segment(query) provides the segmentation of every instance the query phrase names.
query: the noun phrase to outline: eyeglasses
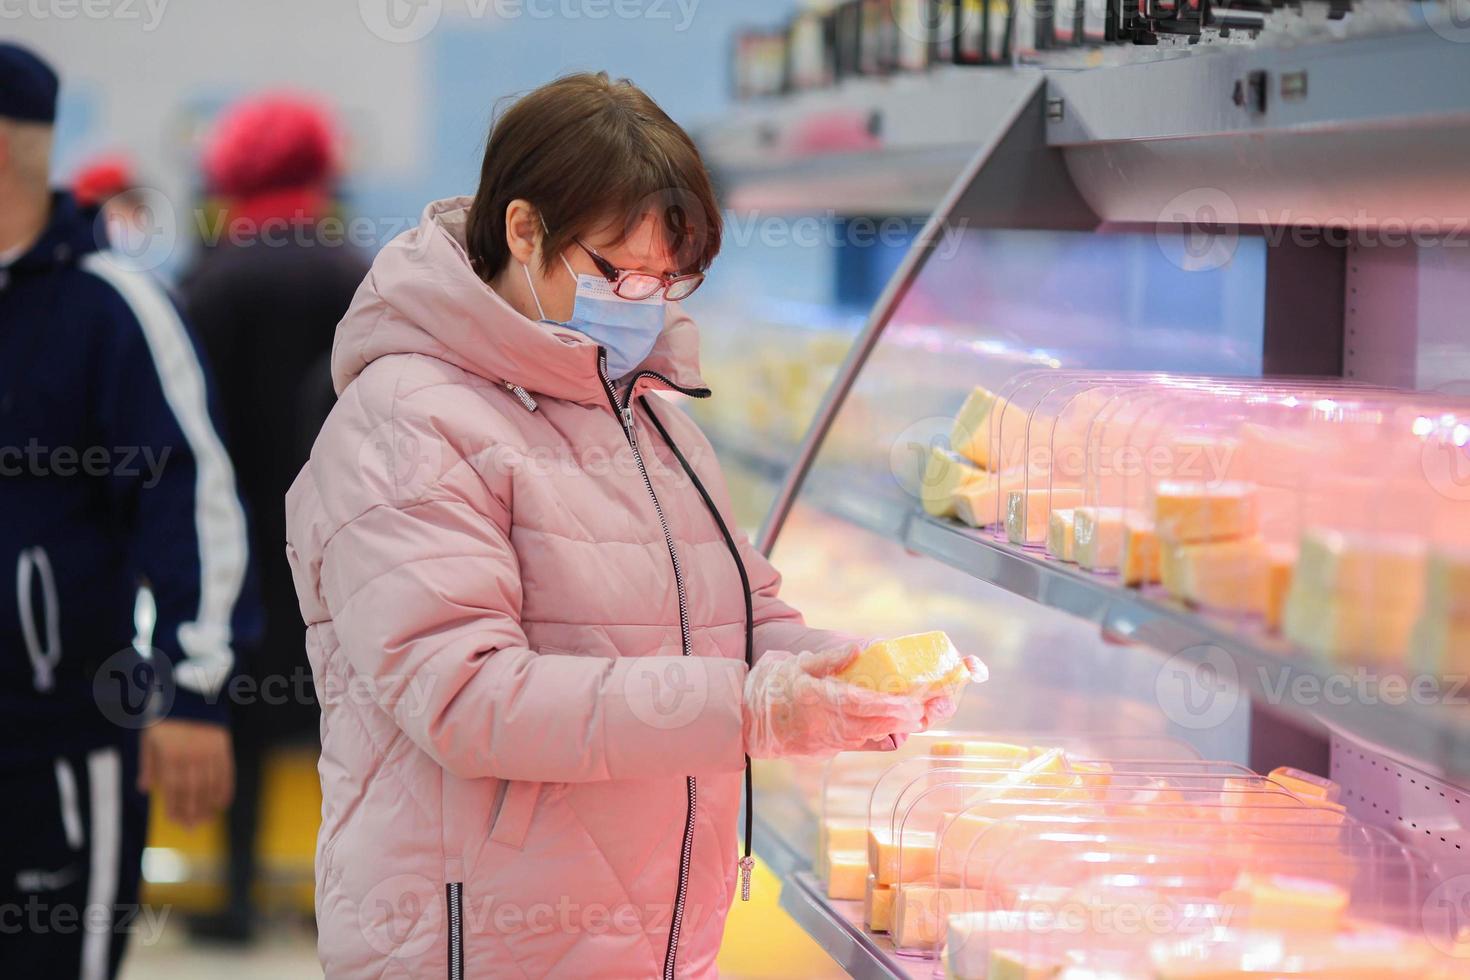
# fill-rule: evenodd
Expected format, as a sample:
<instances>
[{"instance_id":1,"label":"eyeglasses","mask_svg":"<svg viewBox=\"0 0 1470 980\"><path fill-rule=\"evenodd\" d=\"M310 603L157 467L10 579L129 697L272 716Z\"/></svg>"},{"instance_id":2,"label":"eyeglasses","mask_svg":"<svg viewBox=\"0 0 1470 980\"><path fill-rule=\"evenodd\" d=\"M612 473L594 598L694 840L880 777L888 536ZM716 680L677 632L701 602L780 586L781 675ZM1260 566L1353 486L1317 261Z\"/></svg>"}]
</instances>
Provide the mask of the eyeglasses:
<instances>
[{"instance_id":1,"label":"eyeglasses","mask_svg":"<svg viewBox=\"0 0 1470 980\"><path fill-rule=\"evenodd\" d=\"M598 253L578 239L573 240L587 253L603 276L613 285L613 291L619 297L630 300L644 300L662 292L667 300L676 302L685 299L696 291L705 280L703 272L667 278L643 272L618 269Z\"/></svg>"}]
</instances>

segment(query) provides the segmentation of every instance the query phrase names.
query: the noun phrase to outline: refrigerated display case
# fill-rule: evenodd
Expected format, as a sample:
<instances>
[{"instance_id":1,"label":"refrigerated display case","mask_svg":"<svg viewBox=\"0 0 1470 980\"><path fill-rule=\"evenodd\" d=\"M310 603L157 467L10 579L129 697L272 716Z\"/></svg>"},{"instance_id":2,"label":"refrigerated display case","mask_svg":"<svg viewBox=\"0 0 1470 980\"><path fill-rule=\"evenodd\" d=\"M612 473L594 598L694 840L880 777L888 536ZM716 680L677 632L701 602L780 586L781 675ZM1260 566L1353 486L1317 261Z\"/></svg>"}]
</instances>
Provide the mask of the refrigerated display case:
<instances>
[{"instance_id":1,"label":"refrigerated display case","mask_svg":"<svg viewBox=\"0 0 1470 980\"><path fill-rule=\"evenodd\" d=\"M1470 193L1460 166L1470 142L1470 47L1423 34L1024 77L885 289L826 393L758 538L785 576L785 595L814 622L876 637L945 629L960 650L986 659L991 679L966 691L948 740L1025 745L1043 768L1040 795L994 789L1004 767L968 771L918 738L898 753L845 755L832 764L757 763L757 854L785 878L781 903L853 976L1127 977L1357 975L1448 977L1470 974L1470 832L1470 700L1462 682L1470 592L1470 401L1454 372L1468 360ZM1144 899L1190 927L1153 936L1062 936L1050 928L1057 896L1107 908ZM1241 450L1203 482L1175 469L1132 476L1100 471L1088 451L1118 446L1149 450ZM1121 567L1138 515L1191 571L1188 587ZM1404 626L1393 637L1439 650L1438 659L1374 649L1347 615ZM977 800L1013 836L940 843ZM1230 99L1235 82L1296 87L1309 76L1311 97L1270 99L1265 110ZM903 819L921 843L917 882L904 881ZM967 478L996 480L980 505L952 506ZM875 810L885 773L914 790ZM984 453L956 432L988 425ZM1261 776L1286 766L1331 779ZM1172 97L1160 113L1135 111L1163 91ZM1262 589L1239 603L1245 568ZM1278 602L1256 601L1279 571ZM1246 917L1214 929L1226 904ZM892 932L901 899L908 924ZM1003 482L1012 461L1022 483Z\"/></svg>"}]
</instances>

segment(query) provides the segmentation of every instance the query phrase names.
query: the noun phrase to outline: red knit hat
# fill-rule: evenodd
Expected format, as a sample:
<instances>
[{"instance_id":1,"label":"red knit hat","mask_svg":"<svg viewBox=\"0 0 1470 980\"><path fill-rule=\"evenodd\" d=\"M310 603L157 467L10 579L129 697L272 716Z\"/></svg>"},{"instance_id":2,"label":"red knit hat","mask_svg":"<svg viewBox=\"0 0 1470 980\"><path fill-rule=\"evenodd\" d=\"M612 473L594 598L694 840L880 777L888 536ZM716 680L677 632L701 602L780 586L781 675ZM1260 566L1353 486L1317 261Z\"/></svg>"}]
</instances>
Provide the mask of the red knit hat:
<instances>
[{"instance_id":1,"label":"red knit hat","mask_svg":"<svg viewBox=\"0 0 1470 980\"><path fill-rule=\"evenodd\" d=\"M338 168L336 130L330 111L307 97L289 93L272 93L241 100L226 110L217 122L206 143L202 162L205 179L210 191L229 198L246 198L273 191L325 185L335 176Z\"/></svg>"},{"instance_id":2,"label":"red knit hat","mask_svg":"<svg viewBox=\"0 0 1470 980\"><path fill-rule=\"evenodd\" d=\"M77 202L84 207L98 206L118 194L131 189L137 185L134 167L127 157L119 153L100 156L89 161L78 170L72 182L72 192Z\"/></svg>"}]
</instances>

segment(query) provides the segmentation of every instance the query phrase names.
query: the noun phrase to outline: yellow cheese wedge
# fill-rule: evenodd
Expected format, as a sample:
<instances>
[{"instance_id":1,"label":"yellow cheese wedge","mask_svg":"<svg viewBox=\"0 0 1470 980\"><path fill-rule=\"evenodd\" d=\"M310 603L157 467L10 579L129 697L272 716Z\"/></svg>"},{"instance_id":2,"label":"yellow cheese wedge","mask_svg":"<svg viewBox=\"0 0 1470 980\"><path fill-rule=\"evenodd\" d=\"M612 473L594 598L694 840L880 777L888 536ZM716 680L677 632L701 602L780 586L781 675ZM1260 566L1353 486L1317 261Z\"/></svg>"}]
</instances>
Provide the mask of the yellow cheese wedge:
<instances>
[{"instance_id":1,"label":"yellow cheese wedge","mask_svg":"<svg viewBox=\"0 0 1470 980\"><path fill-rule=\"evenodd\" d=\"M1161 568L1165 587L1172 595L1212 609L1244 613L1264 613L1268 599L1267 550L1261 539L1255 537L1187 543L1163 542Z\"/></svg>"},{"instance_id":2,"label":"yellow cheese wedge","mask_svg":"<svg viewBox=\"0 0 1470 980\"><path fill-rule=\"evenodd\" d=\"M1076 509L1076 560L1082 567L1094 570L1112 570L1118 568L1121 558L1126 510L1120 507L1098 507L1084 506Z\"/></svg>"},{"instance_id":3,"label":"yellow cheese wedge","mask_svg":"<svg viewBox=\"0 0 1470 980\"><path fill-rule=\"evenodd\" d=\"M994 470L999 468L997 455L992 448L992 423L999 420L998 409L1003 409L1005 402L991 391L977 386L971 392L959 410L950 434L950 444L953 450L967 458L979 467Z\"/></svg>"},{"instance_id":4,"label":"yellow cheese wedge","mask_svg":"<svg viewBox=\"0 0 1470 980\"><path fill-rule=\"evenodd\" d=\"M901 832L899 841L886 826L869 830L867 858L867 869L875 876L877 884L890 885L897 883L917 881L932 877L936 868L937 844L934 833L911 830Z\"/></svg>"},{"instance_id":5,"label":"yellow cheese wedge","mask_svg":"<svg viewBox=\"0 0 1470 980\"><path fill-rule=\"evenodd\" d=\"M1348 891L1337 885L1306 878L1242 872L1234 887L1221 895L1221 904L1231 911L1228 925L1236 929L1269 929L1275 931L1329 932L1337 931L1349 901Z\"/></svg>"},{"instance_id":6,"label":"yellow cheese wedge","mask_svg":"<svg viewBox=\"0 0 1470 980\"><path fill-rule=\"evenodd\" d=\"M868 872L867 855L859 851L833 853L830 857L827 884L827 897L836 900L860 900L864 897L865 883Z\"/></svg>"},{"instance_id":7,"label":"yellow cheese wedge","mask_svg":"<svg viewBox=\"0 0 1470 980\"><path fill-rule=\"evenodd\" d=\"M1154 487L1152 520L1160 537L1179 542L1195 542L1247 536L1256 533L1255 485L1237 481L1206 482L1167 480L1159 483Z\"/></svg>"},{"instance_id":8,"label":"yellow cheese wedge","mask_svg":"<svg viewBox=\"0 0 1470 980\"><path fill-rule=\"evenodd\" d=\"M1331 779L1291 767L1278 767L1269 774L1268 779L1285 788L1299 799L1325 801L1336 803L1340 800L1341 786Z\"/></svg>"},{"instance_id":9,"label":"yellow cheese wedge","mask_svg":"<svg viewBox=\"0 0 1470 980\"><path fill-rule=\"evenodd\" d=\"M1032 756L1030 747L1000 742L962 740L941 740L933 743L927 747L928 754L933 756L948 757L962 757L965 761L980 760L997 763L1008 768L1016 768L1030 760Z\"/></svg>"},{"instance_id":10,"label":"yellow cheese wedge","mask_svg":"<svg viewBox=\"0 0 1470 980\"><path fill-rule=\"evenodd\" d=\"M1160 578L1160 546L1152 521L1141 515L1130 515L1124 519L1122 548L1120 558L1120 571L1124 585L1133 586L1157 583Z\"/></svg>"},{"instance_id":11,"label":"yellow cheese wedge","mask_svg":"<svg viewBox=\"0 0 1470 980\"><path fill-rule=\"evenodd\" d=\"M1012 490L1006 494L1005 524L1008 541L1014 544L1044 544L1049 524L1050 514L1053 509L1075 508L1083 503L1083 490L1072 488L1053 487L1045 489Z\"/></svg>"},{"instance_id":12,"label":"yellow cheese wedge","mask_svg":"<svg viewBox=\"0 0 1470 980\"><path fill-rule=\"evenodd\" d=\"M823 819L820 826L819 844L839 850L861 850L866 846L867 820L863 817L829 817Z\"/></svg>"},{"instance_id":13,"label":"yellow cheese wedge","mask_svg":"<svg viewBox=\"0 0 1470 980\"><path fill-rule=\"evenodd\" d=\"M878 692L929 698L947 694L953 697L970 679L970 674L948 636L944 632L934 631L880 641L869 646L847 667L837 675L838 679Z\"/></svg>"},{"instance_id":14,"label":"yellow cheese wedge","mask_svg":"<svg viewBox=\"0 0 1470 980\"><path fill-rule=\"evenodd\" d=\"M981 528L1002 524L1003 519L1002 507L1005 496L1010 490L1023 488L1026 481L1024 474L1016 471L989 473L981 471L977 478L967 480L955 492L953 498L955 516L969 526Z\"/></svg>"},{"instance_id":15,"label":"yellow cheese wedge","mask_svg":"<svg viewBox=\"0 0 1470 980\"><path fill-rule=\"evenodd\" d=\"M1070 562L1074 561L1074 510L1070 509L1052 510L1050 515L1046 543L1046 550L1049 555L1060 560Z\"/></svg>"},{"instance_id":16,"label":"yellow cheese wedge","mask_svg":"<svg viewBox=\"0 0 1470 980\"><path fill-rule=\"evenodd\" d=\"M878 884L875 876L869 873L864 898L864 924L871 933L887 933L891 926L891 916L893 900L893 890L891 886Z\"/></svg>"},{"instance_id":17,"label":"yellow cheese wedge","mask_svg":"<svg viewBox=\"0 0 1470 980\"><path fill-rule=\"evenodd\" d=\"M1296 575L1305 587L1326 593L1349 594L1376 603L1391 595L1398 602L1417 605L1422 601L1426 580L1427 553L1423 540L1404 536L1353 534L1322 528L1311 528L1302 532Z\"/></svg>"},{"instance_id":18,"label":"yellow cheese wedge","mask_svg":"<svg viewBox=\"0 0 1470 980\"><path fill-rule=\"evenodd\" d=\"M1004 948L996 948L991 951L987 980L1050 980L1059 976L1066 965L1062 959L1038 953Z\"/></svg>"},{"instance_id":19,"label":"yellow cheese wedge","mask_svg":"<svg viewBox=\"0 0 1470 980\"><path fill-rule=\"evenodd\" d=\"M890 932L895 947L900 950L933 950L943 945L949 917L954 914L979 910L982 893L976 890L953 887L937 887L931 884L902 884L895 889Z\"/></svg>"},{"instance_id":20,"label":"yellow cheese wedge","mask_svg":"<svg viewBox=\"0 0 1470 980\"><path fill-rule=\"evenodd\" d=\"M970 482L982 480L985 474L962 458L937 447L932 447L927 457L919 489L921 504L926 512L936 517L946 518L955 516L955 494Z\"/></svg>"}]
</instances>

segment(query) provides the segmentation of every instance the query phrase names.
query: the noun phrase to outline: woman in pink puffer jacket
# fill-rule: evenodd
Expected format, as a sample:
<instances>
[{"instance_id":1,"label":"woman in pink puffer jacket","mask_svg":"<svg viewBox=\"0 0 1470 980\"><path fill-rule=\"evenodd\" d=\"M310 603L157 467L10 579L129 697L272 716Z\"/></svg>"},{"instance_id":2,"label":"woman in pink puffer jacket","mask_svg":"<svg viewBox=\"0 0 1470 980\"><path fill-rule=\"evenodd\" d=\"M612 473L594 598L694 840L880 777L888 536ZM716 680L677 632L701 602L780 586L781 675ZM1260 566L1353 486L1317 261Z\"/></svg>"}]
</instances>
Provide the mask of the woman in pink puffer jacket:
<instances>
[{"instance_id":1,"label":"woman in pink puffer jacket","mask_svg":"<svg viewBox=\"0 0 1470 980\"><path fill-rule=\"evenodd\" d=\"M855 690L828 677L853 655L849 638L811 630L777 596L779 575L732 524L722 478L708 441L663 392L708 396L698 372L696 326L667 299L687 294L718 249L719 218L706 174L689 139L636 87L601 76L571 76L524 97L494 127L477 198L441 201L381 252L336 335L332 367L339 400L287 498L289 550L321 706L323 813L316 860L320 958L329 977L710 977L737 879L737 811L747 756L822 755L919 729L953 708Z\"/></svg>"}]
</instances>

